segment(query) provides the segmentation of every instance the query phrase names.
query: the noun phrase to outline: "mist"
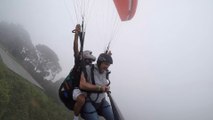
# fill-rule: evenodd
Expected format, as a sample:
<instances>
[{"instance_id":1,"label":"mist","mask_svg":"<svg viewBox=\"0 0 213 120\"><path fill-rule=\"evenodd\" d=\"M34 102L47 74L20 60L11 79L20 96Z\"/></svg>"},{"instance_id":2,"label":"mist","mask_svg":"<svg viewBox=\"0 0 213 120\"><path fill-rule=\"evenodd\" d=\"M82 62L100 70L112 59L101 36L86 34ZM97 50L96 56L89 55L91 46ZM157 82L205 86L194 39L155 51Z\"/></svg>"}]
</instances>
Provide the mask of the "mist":
<instances>
[{"instance_id":1,"label":"mist","mask_svg":"<svg viewBox=\"0 0 213 120\"><path fill-rule=\"evenodd\" d=\"M139 0L138 4L138 8L134 17L131 21L120 23L120 28L117 34L116 40L112 41L110 48L114 62L115 63L109 67L112 72L110 78L112 95L120 108L126 120L213 120L213 66L213 12L213 1L209 0ZM38 0L34 1L24 0L0 0L0 21L11 23L19 24L28 31L34 44L45 44L55 51L59 58L63 70L57 78L66 77L74 63L73 54L73 36L72 31L78 22L73 20L70 7L71 2L68 0ZM93 51L94 55L97 56L104 51L109 41L97 39L98 34L92 32L97 32L99 27L99 22L88 24L85 45L85 49L89 49ZM89 21L98 20L98 16L94 17Z\"/></svg>"}]
</instances>

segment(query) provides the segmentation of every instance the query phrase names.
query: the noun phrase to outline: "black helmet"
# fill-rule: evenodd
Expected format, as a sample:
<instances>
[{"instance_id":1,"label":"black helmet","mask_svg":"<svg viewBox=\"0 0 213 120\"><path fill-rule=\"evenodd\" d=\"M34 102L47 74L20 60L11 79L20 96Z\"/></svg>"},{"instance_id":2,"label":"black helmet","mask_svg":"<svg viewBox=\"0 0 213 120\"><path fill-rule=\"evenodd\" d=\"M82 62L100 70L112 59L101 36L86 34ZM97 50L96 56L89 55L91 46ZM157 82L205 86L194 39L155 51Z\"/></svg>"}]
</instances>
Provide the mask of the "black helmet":
<instances>
[{"instance_id":1,"label":"black helmet","mask_svg":"<svg viewBox=\"0 0 213 120\"><path fill-rule=\"evenodd\" d=\"M99 64L103 62L107 62L108 63L113 64L113 59L112 59L111 55L104 53L103 53L99 55L97 62Z\"/></svg>"}]
</instances>

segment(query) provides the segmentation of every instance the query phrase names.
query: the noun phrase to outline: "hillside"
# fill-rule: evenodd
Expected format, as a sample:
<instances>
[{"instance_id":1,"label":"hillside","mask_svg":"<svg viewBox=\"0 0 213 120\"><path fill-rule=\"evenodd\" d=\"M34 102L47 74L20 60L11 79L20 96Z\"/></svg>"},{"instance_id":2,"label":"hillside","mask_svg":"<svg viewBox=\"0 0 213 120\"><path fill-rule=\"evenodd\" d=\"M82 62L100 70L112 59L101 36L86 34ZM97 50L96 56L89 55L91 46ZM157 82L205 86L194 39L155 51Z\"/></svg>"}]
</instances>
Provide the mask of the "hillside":
<instances>
[{"instance_id":1,"label":"hillside","mask_svg":"<svg viewBox=\"0 0 213 120\"><path fill-rule=\"evenodd\" d=\"M0 111L0 120L68 120L72 119L72 117L71 112L67 110L64 106L57 103L51 98L46 95L42 89L32 84L28 81L15 73L7 68L3 63L1 57L0 60Z\"/></svg>"},{"instance_id":2,"label":"hillside","mask_svg":"<svg viewBox=\"0 0 213 120\"><path fill-rule=\"evenodd\" d=\"M0 55L2 58L3 63L11 70L18 74L19 75L23 77L27 80L34 84L35 85L41 88L43 87L41 86L40 85L33 77L32 79L32 76L27 72L28 71L24 69L23 66L22 66L14 60L16 58L12 59L14 58L9 54L11 53L6 52L6 50L1 49L3 48L0 44Z\"/></svg>"}]
</instances>

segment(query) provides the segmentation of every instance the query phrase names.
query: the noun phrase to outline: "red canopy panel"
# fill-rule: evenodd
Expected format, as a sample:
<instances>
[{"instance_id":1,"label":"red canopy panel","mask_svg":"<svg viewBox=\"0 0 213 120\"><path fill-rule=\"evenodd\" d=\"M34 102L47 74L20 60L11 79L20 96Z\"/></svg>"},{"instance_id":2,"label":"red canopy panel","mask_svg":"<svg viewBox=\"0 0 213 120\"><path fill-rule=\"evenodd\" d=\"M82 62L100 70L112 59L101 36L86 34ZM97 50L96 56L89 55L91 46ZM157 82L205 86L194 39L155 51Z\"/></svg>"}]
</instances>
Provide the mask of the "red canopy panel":
<instances>
[{"instance_id":1,"label":"red canopy panel","mask_svg":"<svg viewBox=\"0 0 213 120\"><path fill-rule=\"evenodd\" d=\"M137 4L138 0L114 0L114 3L115 5L121 20L122 21L127 21L132 19L135 14L137 6Z\"/></svg>"}]
</instances>

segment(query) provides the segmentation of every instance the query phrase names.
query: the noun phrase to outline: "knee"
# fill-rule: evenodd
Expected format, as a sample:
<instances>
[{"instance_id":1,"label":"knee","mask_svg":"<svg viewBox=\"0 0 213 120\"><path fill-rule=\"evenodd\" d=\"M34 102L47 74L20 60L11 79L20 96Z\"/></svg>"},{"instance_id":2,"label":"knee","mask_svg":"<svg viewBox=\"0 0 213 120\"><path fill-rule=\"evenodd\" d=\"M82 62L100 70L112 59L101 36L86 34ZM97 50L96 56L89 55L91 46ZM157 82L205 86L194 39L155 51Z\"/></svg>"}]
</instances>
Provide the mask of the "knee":
<instances>
[{"instance_id":1,"label":"knee","mask_svg":"<svg viewBox=\"0 0 213 120\"><path fill-rule=\"evenodd\" d=\"M83 105L85 102L85 97L83 95L79 95L77 98L77 100L78 104Z\"/></svg>"}]
</instances>

